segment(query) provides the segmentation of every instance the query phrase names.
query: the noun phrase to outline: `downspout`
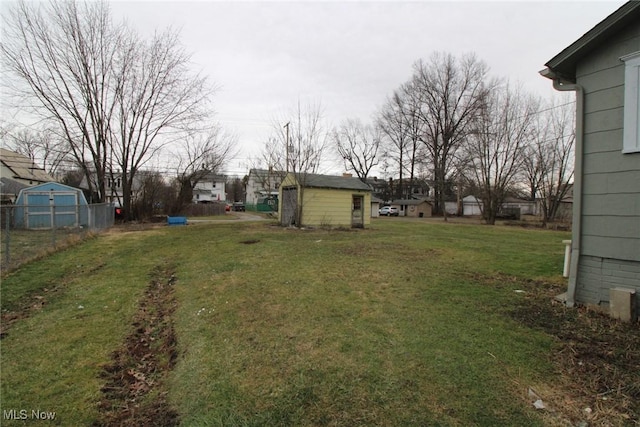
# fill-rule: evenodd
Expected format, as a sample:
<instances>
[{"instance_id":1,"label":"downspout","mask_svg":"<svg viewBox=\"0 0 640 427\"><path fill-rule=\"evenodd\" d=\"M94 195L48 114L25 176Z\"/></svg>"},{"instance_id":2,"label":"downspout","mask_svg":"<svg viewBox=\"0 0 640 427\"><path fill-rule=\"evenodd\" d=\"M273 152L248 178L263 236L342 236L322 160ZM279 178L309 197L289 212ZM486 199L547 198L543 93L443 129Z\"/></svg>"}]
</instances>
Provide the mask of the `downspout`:
<instances>
[{"instance_id":1,"label":"downspout","mask_svg":"<svg viewBox=\"0 0 640 427\"><path fill-rule=\"evenodd\" d=\"M552 70L548 68L540 72L541 75L552 80L554 89L560 91L574 91L576 94L576 136L575 155L574 176L573 199L573 215L571 254L570 271L565 303L567 307L574 307L576 290L578 278L578 268L580 257L582 219L581 215L582 211L582 191L583 147L584 125L584 91L583 87L575 83L569 82L559 76Z\"/></svg>"}]
</instances>

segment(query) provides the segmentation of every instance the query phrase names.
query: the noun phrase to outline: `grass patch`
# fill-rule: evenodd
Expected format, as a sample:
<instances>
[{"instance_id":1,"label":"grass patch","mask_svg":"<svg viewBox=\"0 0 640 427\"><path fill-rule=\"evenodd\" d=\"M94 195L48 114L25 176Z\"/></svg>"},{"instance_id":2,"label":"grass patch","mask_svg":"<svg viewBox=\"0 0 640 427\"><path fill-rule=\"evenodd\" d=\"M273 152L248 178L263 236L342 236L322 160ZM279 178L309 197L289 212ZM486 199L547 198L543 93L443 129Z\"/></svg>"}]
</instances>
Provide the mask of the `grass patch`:
<instances>
[{"instance_id":1,"label":"grass patch","mask_svg":"<svg viewBox=\"0 0 640 427\"><path fill-rule=\"evenodd\" d=\"M558 369L552 356L559 350L559 337L515 314L527 305L546 306L549 292L560 290L565 233L515 228L375 220L369 229L353 231L283 229L268 223L200 224L195 227L168 227L102 236L22 268L2 281L3 313L23 311L24 301L58 283L56 297L13 322L2 342L2 408L39 408L57 412L62 425L105 424L104 414L99 411L104 380L99 373L130 334L152 274L159 265L171 265L176 280L171 294L176 303L170 315L177 343L175 360L161 380L167 401L184 425L548 425L550 420L574 420L578 413L550 416L534 410L526 393L529 386L542 393L570 390L557 382Z\"/></svg>"},{"instance_id":2,"label":"grass patch","mask_svg":"<svg viewBox=\"0 0 640 427\"><path fill-rule=\"evenodd\" d=\"M77 244L92 236L92 232L83 230L62 228L54 230L20 230L12 229L8 231L4 229L1 234L0 239L1 254L0 259L0 267L3 277L8 272L17 268L22 264L42 258L56 252Z\"/></svg>"},{"instance_id":3,"label":"grass patch","mask_svg":"<svg viewBox=\"0 0 640 427\"><path fill-rule=\"evenodd\" d=\"M188 219L202 221L211 221L232 220L236 220L240 218L236 215L232 213L224 213L226 214L217 215L195 216L188 217Z\"/></svg>"}]
</instances>

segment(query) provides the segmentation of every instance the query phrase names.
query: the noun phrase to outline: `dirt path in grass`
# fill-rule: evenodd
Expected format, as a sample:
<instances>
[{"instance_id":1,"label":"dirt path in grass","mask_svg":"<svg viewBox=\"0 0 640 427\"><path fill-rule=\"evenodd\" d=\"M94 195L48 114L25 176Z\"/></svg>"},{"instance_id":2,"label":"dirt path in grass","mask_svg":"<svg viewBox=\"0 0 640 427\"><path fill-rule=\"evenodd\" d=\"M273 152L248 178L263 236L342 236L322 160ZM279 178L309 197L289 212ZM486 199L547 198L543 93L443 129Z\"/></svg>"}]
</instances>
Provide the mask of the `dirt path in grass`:
<instances>
[{"instance_id":1,"label":"dirt path in grass","mask_svg":"<svg viewBox=\"0 0 640 427\"><path fill-rule=\"evenodd\" d=\"M176 280L173 269L165 267L156 267L152 274L152 277L132 323L132 331L126 338L124 343L112 355L112 362L104 367L101 377L106 381L102 389L103 397L99 405L101 417L93 426L175 426L179 424L178 413L168 404L165 380L168 373L174 367L177 355L175 334L172 317L176 304L173 286Z\"/></svg>"}]
</instances>

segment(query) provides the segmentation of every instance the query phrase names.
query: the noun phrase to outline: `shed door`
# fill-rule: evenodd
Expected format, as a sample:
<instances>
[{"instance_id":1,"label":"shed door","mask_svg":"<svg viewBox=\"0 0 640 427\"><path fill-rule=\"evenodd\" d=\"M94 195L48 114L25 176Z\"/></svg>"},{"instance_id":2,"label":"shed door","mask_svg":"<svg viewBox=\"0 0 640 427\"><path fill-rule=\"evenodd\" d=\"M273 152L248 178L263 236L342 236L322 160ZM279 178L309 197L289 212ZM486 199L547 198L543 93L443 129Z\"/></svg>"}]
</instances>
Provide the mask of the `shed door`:
<instances>
[{"instance_id":1,"label":"shed door","mask_svg":"<svg viewBox=\"0 0 640 427\"><path fill-rule=\"evenodd\" d=\"M50 192L39 192L27 193L25 199L25 223L27 228L36 229L43 229L63 227L77 227L79 224L78 199L78 193L75 192L54 191Z\"/></svg>"},{"instance_id":2,"label":"shed door","mask_svg":"<svg viewBox=\"0 0 640 427\"><path fill-rule=\"evenodd\" d=\"M352 198L352 227L359 228L364 227L364 214L363 203L364 197L355 195Z\"/></svg>"},{"instance_id":3,"label":"shed door","mask_svg":"<svg viewBox=\"0 0 640 427\"><path fill-rule=\"evenodd\" d=\"M297 204L297 187L285 187L282 192L283 196L282 203L281 224L285 226L298 225L295 220L296 216Z\"/></svg>"}]
</instances>

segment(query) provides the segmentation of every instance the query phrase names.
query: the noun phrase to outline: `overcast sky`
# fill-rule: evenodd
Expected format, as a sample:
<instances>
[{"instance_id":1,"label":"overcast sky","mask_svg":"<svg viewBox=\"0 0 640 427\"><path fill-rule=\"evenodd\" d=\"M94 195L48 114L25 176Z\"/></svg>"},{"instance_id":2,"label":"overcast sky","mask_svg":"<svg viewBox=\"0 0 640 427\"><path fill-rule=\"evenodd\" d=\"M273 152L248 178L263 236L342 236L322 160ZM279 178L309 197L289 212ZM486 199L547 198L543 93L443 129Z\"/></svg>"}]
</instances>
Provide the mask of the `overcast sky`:
<instances>
[{"instance_id":1,"label":"overcast sky","mask_svg":"<svg viewBox=\"0 0 640 427\"><path fill-rule=\"evenodd\" d=\"M529 91L549 99L555 95L550 82L537 74L546 62L619 7L625 1L544 1L530 2L508 1L440 1L316 2L116 1L111 4L115 20L123 17L144 36L171 26L181 29L181 41L193 55L194 69L206 74L218 88L214 101L218 119L224 127L238 135L242 154L229 165L227 173L244 174L248 169L247 159L255 156L272 132L274 119L301 102L321 102L326 120L334 126L346 118L359 118L368 123L391 92L410 77L412 64L420 58L426 59L435 51L449 52L457 56L472 51L491 68L491 73L521 84Z\"/></svg>"}]
</instances>

